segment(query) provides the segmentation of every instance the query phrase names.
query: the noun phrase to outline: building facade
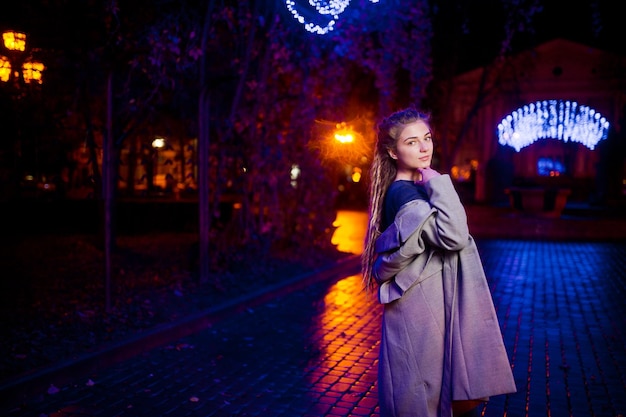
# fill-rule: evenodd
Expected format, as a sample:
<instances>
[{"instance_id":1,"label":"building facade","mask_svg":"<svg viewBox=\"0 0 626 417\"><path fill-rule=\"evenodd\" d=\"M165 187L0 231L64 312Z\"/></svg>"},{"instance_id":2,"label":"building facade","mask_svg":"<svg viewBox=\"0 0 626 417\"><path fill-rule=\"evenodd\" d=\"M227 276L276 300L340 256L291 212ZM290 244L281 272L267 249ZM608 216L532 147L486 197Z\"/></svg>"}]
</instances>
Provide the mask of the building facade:
<instances>
[{"instance_id":1,"label":"building facade","mask_svg":"<svg viewBox=\"0 0 626 417\"><path fill-rule=\"evenodd\" d=\"M571 200L591 202L622 200L626 169L624 163L624 132L622 127L626 102L626 60L620 56L562 39L556 39L512 57L460 75L453 81L451 94L452 110L448 118L447 134L452 138L456 151L452 158L452 175L460 183L470 183L473 201L480 203L508 202L511 187L535 187L567 189Z\"/></svg>"}]
</instances>

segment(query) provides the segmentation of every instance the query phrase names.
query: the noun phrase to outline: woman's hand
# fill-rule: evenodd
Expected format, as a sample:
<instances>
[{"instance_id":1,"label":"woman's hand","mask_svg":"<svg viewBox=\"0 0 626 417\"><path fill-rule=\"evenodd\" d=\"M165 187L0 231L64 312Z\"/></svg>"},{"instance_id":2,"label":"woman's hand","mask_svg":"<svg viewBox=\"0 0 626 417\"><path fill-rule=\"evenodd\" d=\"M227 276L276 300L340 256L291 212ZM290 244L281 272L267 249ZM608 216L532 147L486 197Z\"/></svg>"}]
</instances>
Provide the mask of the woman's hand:
<instances>
[{"instance_id":1,"label":"woman's hand","mask_svg":"<svg viewBox=\"0 0 626 417\"><path fill-rule=\"evenodd\" d=\"M425 167L427 168L419 168L416 170L420 173L421 179L415 182L418 183L423 184L427 182L431 179L435 177L440 176L441 174L435 170L429 167Z\"/></svg>"}]
</instances>

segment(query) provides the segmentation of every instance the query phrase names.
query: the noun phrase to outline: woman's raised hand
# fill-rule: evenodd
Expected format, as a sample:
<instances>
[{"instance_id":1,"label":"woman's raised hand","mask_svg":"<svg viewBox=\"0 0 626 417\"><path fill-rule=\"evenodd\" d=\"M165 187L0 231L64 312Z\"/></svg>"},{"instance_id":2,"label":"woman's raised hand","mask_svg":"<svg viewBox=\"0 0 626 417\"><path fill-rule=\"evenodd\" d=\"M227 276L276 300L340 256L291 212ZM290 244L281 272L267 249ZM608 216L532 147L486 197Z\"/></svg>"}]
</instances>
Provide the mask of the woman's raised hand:
<instances>
[{"instance_id":1,"label":"woman's raised hand","mask_svg":"<svg viewBox=\"0 0 626 417\"><path fill-rule=\"evenodd\" d=\"M440 176L441 174L435 170L429 167L425 167L427 168L418 168L418 172L421 174L421 180L416 181L416 183L422 183L422 184L427 182L431 179L435 177Z\"/></svg>"}]
</instances>

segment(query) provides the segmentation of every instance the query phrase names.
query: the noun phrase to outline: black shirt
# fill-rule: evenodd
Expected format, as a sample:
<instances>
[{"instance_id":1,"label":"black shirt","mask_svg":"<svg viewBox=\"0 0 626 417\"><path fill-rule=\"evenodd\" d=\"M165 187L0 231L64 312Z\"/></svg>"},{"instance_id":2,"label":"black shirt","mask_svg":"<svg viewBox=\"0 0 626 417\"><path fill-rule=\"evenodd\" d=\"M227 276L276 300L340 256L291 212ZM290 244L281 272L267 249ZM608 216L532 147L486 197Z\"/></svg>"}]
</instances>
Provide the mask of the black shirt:
<instances>
[{"instance_id":1,"label":"black shirt","mask_svg":"<svg viewBox=\"0 0 626 417\"><path fill-rule=\"evenodd\" d=\"M408 180L397 180L390 185L385 196L381 223L382 231L392 224L396 215L401 207L408 202L414 200L419 199L428 201L428 195L424 186L420 184L416 184L412 181Z\"/></svg>"}]
</instances>

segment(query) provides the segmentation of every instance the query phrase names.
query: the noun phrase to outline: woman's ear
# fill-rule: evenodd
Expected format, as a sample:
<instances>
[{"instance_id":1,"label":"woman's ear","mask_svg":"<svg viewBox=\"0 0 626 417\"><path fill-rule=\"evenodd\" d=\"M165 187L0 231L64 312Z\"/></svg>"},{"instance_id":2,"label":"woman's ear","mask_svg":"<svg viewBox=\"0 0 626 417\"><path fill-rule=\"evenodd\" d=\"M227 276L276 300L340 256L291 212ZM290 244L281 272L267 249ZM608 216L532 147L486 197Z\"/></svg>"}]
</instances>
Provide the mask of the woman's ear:
<instances>
[{"instance_id":1,"label":"woman's ear","mask_svg":"<svg viewBox=\"0 0 626 417\"><path fill-rule=\"evenodd\" d=\"M389 155L392 159L397 159L397 156L393 149L389 149L391 148L387 149L387 151Z\"/></svg>"}]
</instances>

